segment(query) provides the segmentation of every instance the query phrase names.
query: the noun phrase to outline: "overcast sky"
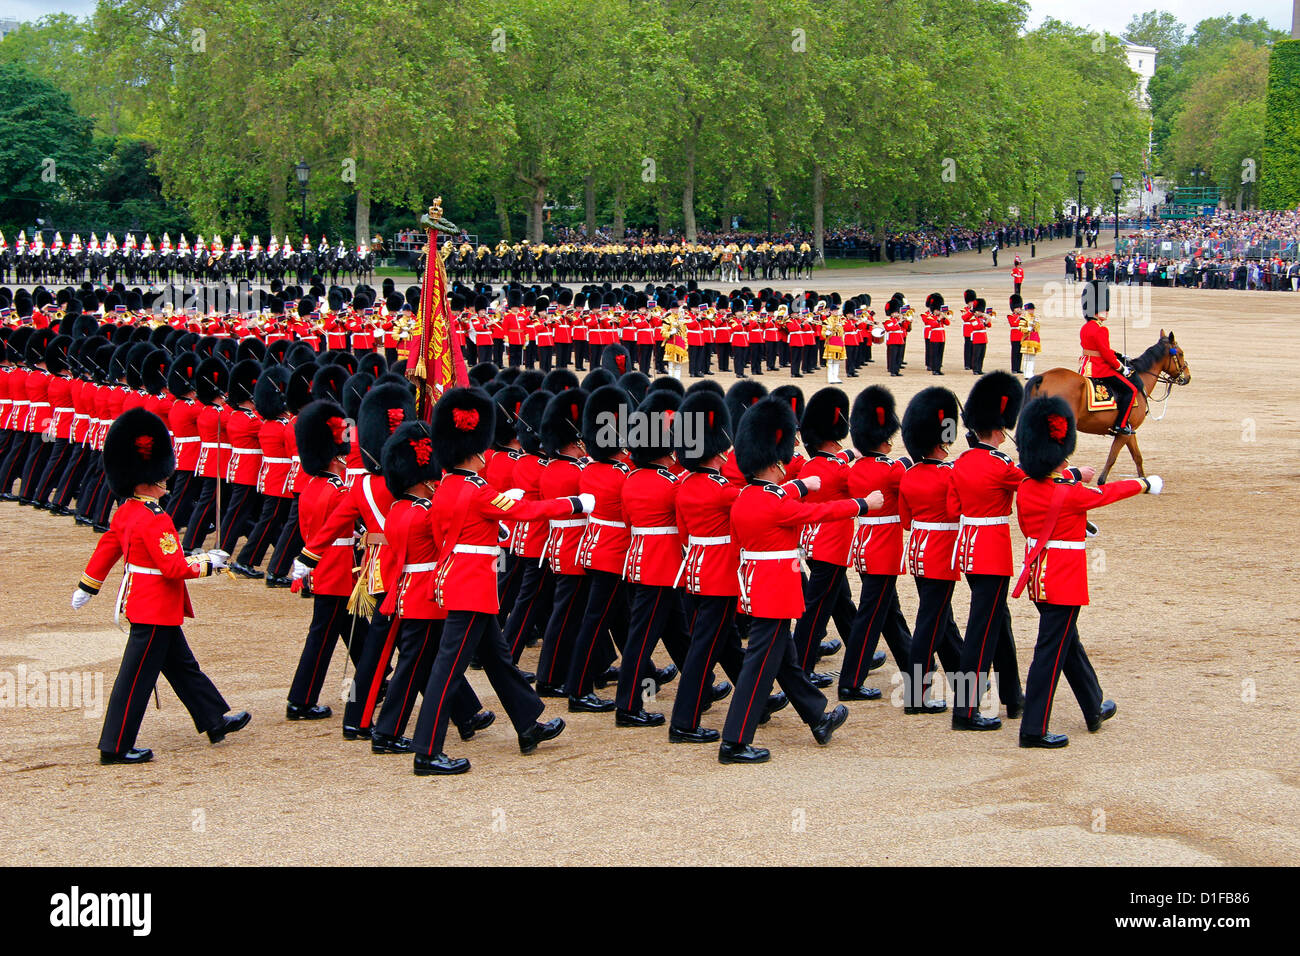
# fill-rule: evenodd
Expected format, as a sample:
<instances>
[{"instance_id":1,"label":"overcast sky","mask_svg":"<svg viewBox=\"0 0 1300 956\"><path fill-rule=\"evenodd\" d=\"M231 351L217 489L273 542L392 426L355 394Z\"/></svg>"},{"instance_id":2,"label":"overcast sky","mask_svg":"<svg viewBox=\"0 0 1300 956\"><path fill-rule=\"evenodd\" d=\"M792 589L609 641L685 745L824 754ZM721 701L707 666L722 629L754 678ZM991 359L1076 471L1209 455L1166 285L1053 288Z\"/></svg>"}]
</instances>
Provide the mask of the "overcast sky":
<instances>
[{"instance_id":1,"label":"overcast sky","mask_svg":"<svg viewBox=\"0 0 1300 956\"><path fill-rule=\"evenodd\" d=\"M1266 21L1277 29L1290 30L1292 0L1180 0L1176 3L1153 0L1093 0L1083 3L1078 0L1031 0L1031 25L1036 25L1048 16L1096 30L1105 30L1118 34L1124 29L1133 13L1151 9L1168 9L1190 26L1207 17L1244 13ZM65 0L61 2L39 2L35 0L0 0L0 19L35 19L50 12L66 12L82 15L90 13L96 5L94 0Z\"/></svg>"}]
</instances>

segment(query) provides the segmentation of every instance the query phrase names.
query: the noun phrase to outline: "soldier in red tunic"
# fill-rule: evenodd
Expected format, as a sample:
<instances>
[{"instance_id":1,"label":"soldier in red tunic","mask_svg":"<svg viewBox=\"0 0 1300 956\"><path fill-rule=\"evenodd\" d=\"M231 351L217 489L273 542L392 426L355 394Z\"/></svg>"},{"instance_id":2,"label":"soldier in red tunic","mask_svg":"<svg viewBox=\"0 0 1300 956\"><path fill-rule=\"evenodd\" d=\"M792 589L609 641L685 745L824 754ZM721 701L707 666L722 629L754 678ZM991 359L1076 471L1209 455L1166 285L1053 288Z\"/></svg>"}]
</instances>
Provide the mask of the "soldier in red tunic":
<instances>
[{"instance_id":1,"label":"soldier in red tunic","mask_svg":"<svg viewBox=\"0 0 1300 956\"><path fill-rule=\"evenodd\" d=\"M118 611L124 611L130 624L130 636L107 706L99 747L101 764L142 763L152 759L152 750L133 746L151 693L160 673L165 676L194 720L196 729L215 743L248 724L248 712L227 715L228 705L209 678L200 669L182 632L182 622L193 614L185 582L224 566L226 555L218 550L193 558L182 553L174 524L159 503L176 462L164 421L141 408L124 413L111 428L104 444L104 470L114 493L124 499L98 545L72 597L72 608L79 609L98 593L109 572L120 558L125 562L124 580L118 596Z\"/></svg>"},{"instance_id":2,"label":"soldier in red tunic","mask_svg":"<svg viewBox=\"0 0 1300 956\"><path fill-rule=\"evenodd\" d=\"M1137 396L1137 390L1128 377L1131 373L1125 361L1111 349L1109 332L1104 323L1106 317L1105 310L1100 308L1094 311L1090 309L1080 330L1080 339L1082 353L1079 374L1108 386L1119 406L1115 423L1110 430L1111 435L1133 434L1134 429L1127 423ZM1089 298L1085 291L1085 307Z\"/></svg>"},{"instance_id":3,"label":"soldier in red tunic","mask_svg":"<svg viewBox=\"0 0 1300 956\"><path fill-rule=\"evenodd\" d=\"M223 509L220 549L228 553L234 553L237 540L254 524L261 509L261 496L256 487L262 459L259 436L263 420L254 407L253 394L262 372L261 363L251 358L239 362L232 368L227 398L230 415L226 432L230 446L230 457L223 476L231 497ZM230 570L243 577L260 579L264 575L234 560Z\"/></svg>"},{"instance_id":4,"label":"soldier in red tunic","mask_svg":"<svg viewBox=\"0 0 1300 956\"><path fill-rule=\"evenodd\" d=\"M777 680L820 745L828 743L835 729L847 719L848 711L842 703L827 712L825 696L813 686L800 666L790 636L790 619L804 613L797 543L803 524L860 515L883 504L883 498L849 499L813 505L798 499L820 487L820 478L797 479L787 486L777 485L793 455L797 423L790 406L774 399L764 399L748 410L736 430L735 455L748 483L740 492L732 508L731 536L739 548L740 611L752 617L742 671L725 722L718 755L721 763L759 763L769 759L769 751L752 746L754 730L766 712L772 680Z\"/></svg>"},{"instance_id":5,"label":"soldier in red tunic","mask_svg":"<svg viewBox=\"0 0 1300 956\"><path fill-rule=\"evenodd\" d=\"M883 506L868 516L858 518L850 555L861 584L858 608L846 642L839 682L840 693L862 687L866 674L884 664L884 654L875 650L882 634L900 671L907 668L912 637L897 598L897 579L903 571L903 533L899 510L899 486L909 462L891 458L892 439L900 428L893 395L882 386L870 386L856 397L850 415L850 431L853 443L860 455L848 468L847 493L854 497L866 497L877 491L883 496Z\"/></svg>"},{"instance_id":6,"label":"soldier in red tunic","mask_svg":"<svg viewBox=\"0 0 1300 956\"><path fill-rule=\"evenodd\" d=\"M187 525L182 547L188 553L201 547L205 538L216 526L216 510L219 506L218 494L228 497L222 488L223 464L229 459L221 446L228 445L228 433L224 426L229 420L229 411L226 406L226 394L229 384L229 370L223 359L213 356L203 360L197 367L194 380L197 397L202 406L196 418L196 425L200 439L195 474L200 480L200 490Z\"/></svg>"},{"instance_id":7,"label":"soldier in red tunic","mask_svg":"<svg viewBox=\"0 0 1300 956\"><path fill-rule=\"evenodd\" d=\"M498 604L495 567L499 549L498 527L501 522L532 521L579 515L591 509L592 497L584 495L528 502L493 488L478 474L495 429L495 406L486 394L476 389L454 388L445 393L433 410L433 445L445 466L445 475L431 499L431 520L439 557L434 576L434 598L449 614L427 686L414 738L414 770L417 775L466 773L470 768L468 759L448 757L443 748L449 715L449 694L476 651L486 675L516 729L521 753L532 753L540 742L559 736L565 725L561 717L539 724L544 704L514 664L497 622Z\"/></svg>"},{"instance_id":8,"label":"soldier in red tunic","mask_svg":"<svg viewBox=\"0 0 1300 956\"><path fill-rule=\"evenodd\" d=\"M999 696L1012 720L1020 715L1023 703L1007 598L1012 567L1012 553L1009 527L1013 496L1025 475L1008 456L997 450L1014 426L1021 407L1024 387L1008 372L996 371L981 377L972 388L962 412L970 447L953 462L950 495L951 508L960 515L955 555L958 570L965 574L971 593L970 610L955 687L952 727L959 730L996 730L1002 725L998 717L986 718L979 713L980 701L987 687L986 675L991 663L997 674Z\"/></svg>"},{"instance_id":9,"label":"soldier in red tunic","mask_svg":"<svg viewBox=\"0 0 1300 956\"><path fill-rule=\"evenodd\" d=\"M507 489L517 487L514 477L515 466L525 455L516 434L516 426L520 409L527 396L523 388L516 385L508 385L496 391L493 396L496 405L497 424L492 446L487 455L487 463L483 472L485 480L495 487ZM514 605L524 572L523 563L509 547L508 540L503 546L502 563L498 575L499 597L502 609L498 616L501 624L505 625L510 608Z\"/></svg>"},{"instance_id":10,"label":"soldier in red tunic","mask_svg":"<svg viewBox=\"0 0 1300 956\"><path fill-rule=\"evenodd\" d=\"M682 398L670 390L652 390L634 412L638 420L629 424L628 450L635 467L622 485L622 509L631 534L622 574L630 590L627 635L622 651L616 700L616 726L661 726L665 721L664 714L646 711L644 689L651 656L661 638L678 669L685 660L687 627L676 585L683 553L682 540L676 522L676 497L678 485L672 453L672 422ZM676 671L666 668L653 677L657 686L676 676Z\"/></svg>"},{"instance_id":11,"label":"soldier in red tunic","mask_svg":"<svg viewBox=\"0 0 1300 956\"><path fill-rule=\"evenodd\" d=\"M1028 478L1017 489L1016 502L1019 524L1026 537L1026 563L1012 595L1018 597L1026 584L1040 615L1038 638L1027 677L1025 706L1020 729L1020 747L1066 747L1068 736L1048 732L1053 697L1060 674L1064 673L1080 704L1089 730L1094 732L1117 711L1114 701L1104 700L1096 675L1078 636L1077 622L1081 607L1088 603L1086 544L1087 511L1142 493L1160 494L1164 482L1157 476L1112 482L1099 489L1081 484L1065 471L1067 459L1076 446L1074 415L1062 398L1046 397L1030 401L1022 414L1016 436L1021 466Z\"/></svg>"},{"instance_id":12,"label":"soldier in red tunic","mask_svg":"<svg viewBox=\"0 0 1300 956\"><path fill-rule=\"evenodd\" d=\"M904 713L938 713L947 710L946 702L926 702L924 692L933 677L931 670L936 653L945 671L954 672L960 661L961 638L951 614L951 598L959 576L952 561L959 517L950 500L952 474L951 463L946 462L948 447L956 438L958 406L955 394L935 385L921 391L909 402L901 427L904 443L914 463L903 476L899 486L899 509L902 526L910 531L907 549L908 566L917 587L919 603L908 665L903 671Z\"/></svg>"},{"instance_id":13,"label":"soldier in red tunic","mask_svg":"<svg viewBox=\"0 0 1300 956\"><path fill-rule=\"evenodd\" d=\"M199 452L199 437L196 420L202 405L195 398L194 376L199 360L194 352L185 352L175 357L168 371L167 383L174 400L168 412L167 420L172 434L177 463L177 467L166 509L179 529L187 524L199 493L200 479L195 473Z\"/></svg>"}]
</instances>

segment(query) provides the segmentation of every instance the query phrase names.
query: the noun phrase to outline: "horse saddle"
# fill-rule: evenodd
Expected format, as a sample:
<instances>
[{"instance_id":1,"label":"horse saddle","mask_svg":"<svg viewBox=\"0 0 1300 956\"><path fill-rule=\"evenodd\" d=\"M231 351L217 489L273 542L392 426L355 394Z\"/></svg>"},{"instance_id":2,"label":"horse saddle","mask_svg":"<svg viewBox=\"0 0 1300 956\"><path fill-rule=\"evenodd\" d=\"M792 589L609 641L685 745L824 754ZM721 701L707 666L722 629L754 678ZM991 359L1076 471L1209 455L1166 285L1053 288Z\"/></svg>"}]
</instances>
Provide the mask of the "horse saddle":
<instances>
[{"instance_id":1,"label":"horse saddle","mask_svg":"<svg viewBox=\"0 0 1300 956\"><path fill-rule=\"evenodd\" d=\"M1086 393L1086 410L1091 411L1099 411L1118 410L1117 402L1109 386L1094 379L1089 379L1089 387Z\"/></svg>"}]
</instances>

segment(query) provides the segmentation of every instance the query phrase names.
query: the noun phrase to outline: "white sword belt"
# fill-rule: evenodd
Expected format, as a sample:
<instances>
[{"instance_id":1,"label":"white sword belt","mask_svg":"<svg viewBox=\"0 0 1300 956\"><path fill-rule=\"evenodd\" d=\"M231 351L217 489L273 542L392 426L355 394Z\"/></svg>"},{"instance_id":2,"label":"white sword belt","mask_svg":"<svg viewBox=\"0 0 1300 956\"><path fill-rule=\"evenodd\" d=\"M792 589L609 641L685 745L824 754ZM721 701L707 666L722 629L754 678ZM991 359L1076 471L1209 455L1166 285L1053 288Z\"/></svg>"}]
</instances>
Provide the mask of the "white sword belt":
<instances>
[{"instance_id":1,"label":"white sword belt","mask_svg":"<svg viewBox=\"0 0 1300 956\"><path fill-rule=\"evenodd\" d=\"M632 526L631 533L635 536L670 535L676 535L680 533L676 526L640 527Z\"/></svg>"},{"instance_id":2,"label":"white sword belt","mask_svg":"<svg viewBox=\"0 0 1300 956\"><path fill-rule=\"evenodd\" d=\"M1086 550L1086 542L1082 541L1073 541L1050 539L1047 544L1047 548L1051 549L1068 550ZM1030 538L1025 541L1027 546L1031 551L1036 545L1037 541L1033 538Z\"/></svg>"},{"instance_id":3,"label":"white sword belt","mask_svg":"<svg viewBox=\"0 0 1300 956\"><path fill-rule=\"evenodd\" d=\"M955 522L927 522L913 521L911 526L913 530L932 531L955 531L959 530L959 523Z\"/></svg>"},{"instance_id":4,"label":"white sword belt","mask_svg":"<svg viewBox=\"0 0 1300 956\"><path fill-rule=\"evenodd\" d=\"M868 517L858 517L857 522L858 526L869 525L884 525L901 523L901 519L899 515L895 515Z\"/></svg>"},{"instance_id":5,"label":"white sword belt","mask_svg":"<svg viewBox=\"0 0 1300 956\"><path fill-rule=\"evenodd\" d=\"M593 517L588 517L587 522L592 525L624 529L627 528L626 523Z\"/></svg>"},{"instance_id":6,"label":"white sword belt","mask_svg":"<svg viewBox=\"0 0 1300 956\"><path fill-rule=\"evenodd\" d=\"M406 564L402 568L402 573L408 573L434 571L438 566L437 562L427 562L423 563Z\"/></svg>"},{"instance_id":7,"label":"white sword belt","mask_svg":"<svg viewBox=\"0 0 1300 956\"><path fill-rule=\"evenodd\" d=\"M452 550L455 553L485 555L498 556L501 550L498 546L486 546L462 544L456 544Z\"/></svg>"}]
</instances>

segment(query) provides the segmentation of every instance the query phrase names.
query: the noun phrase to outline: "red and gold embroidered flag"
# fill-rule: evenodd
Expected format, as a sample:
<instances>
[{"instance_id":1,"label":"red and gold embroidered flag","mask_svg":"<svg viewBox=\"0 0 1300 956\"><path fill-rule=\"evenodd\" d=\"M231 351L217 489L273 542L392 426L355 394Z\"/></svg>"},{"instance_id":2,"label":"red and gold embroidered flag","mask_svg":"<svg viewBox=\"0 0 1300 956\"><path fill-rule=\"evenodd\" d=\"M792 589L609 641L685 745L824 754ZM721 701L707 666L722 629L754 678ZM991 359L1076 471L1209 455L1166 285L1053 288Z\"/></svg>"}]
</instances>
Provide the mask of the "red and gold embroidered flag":
<instances>
[{"instance_id":1,"label":"red and gold embroidered flag","mask_svg":"<svg viewBox=\"0 0 1300 956\"><path fill-rule=\"evenodd\" d=\"M465 364L460 336L452 318L447 291L447 279L443 262L438 252L438 231L433 224L442 217L441 202L439 198L429 210L430 225L427 231L426 260L412 363L408 363L407 376L418 384L417 413L426 421L431 419L433 405L447 388L468 385L468 371Z\"/></svg>"}]
</instances>

